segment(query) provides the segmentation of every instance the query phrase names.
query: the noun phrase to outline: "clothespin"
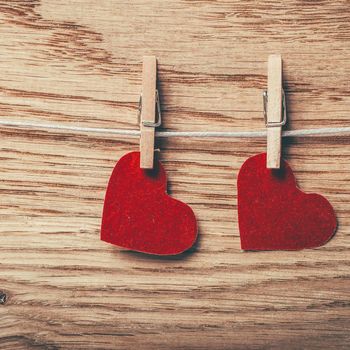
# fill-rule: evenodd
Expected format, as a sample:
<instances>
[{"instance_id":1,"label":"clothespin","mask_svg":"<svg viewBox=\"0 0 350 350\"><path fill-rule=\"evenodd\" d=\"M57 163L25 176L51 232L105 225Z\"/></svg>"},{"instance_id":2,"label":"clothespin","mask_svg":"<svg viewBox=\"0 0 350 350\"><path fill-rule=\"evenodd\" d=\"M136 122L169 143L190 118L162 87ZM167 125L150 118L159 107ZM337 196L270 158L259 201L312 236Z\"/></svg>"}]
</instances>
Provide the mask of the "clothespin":
<instances>
[{"instance_id":1,"label":"clothespin","mask_svg":"<svg viewBox=\"0 0 350 350\"><path fill-rule=\"evenodd\" d=\"M139 106L140 128L141 133L140 142L140 167L143 169L153 169L154 163L155 128L161 125L161 118L160 105L158 91L156 88L157 72L157 64L155 56L143 56L142 91ZM156 106L157 108L157 121L156 118Z\"/></svg>"},{"instance_id":2,"label":"clothespin","mask_svg":"<svg viewBox=\"0 0 350 350\"><path fill-rule=\"evenodd\" d=\"M265 122L267 129L267 168L276 169L280 169L281 148L282 130L282 126L286 124L286 111L285 96L282 84L282 60L281 55L270 55L268 59L268 89L264 93L264 112Z\"/></svg>"}]
</instances>

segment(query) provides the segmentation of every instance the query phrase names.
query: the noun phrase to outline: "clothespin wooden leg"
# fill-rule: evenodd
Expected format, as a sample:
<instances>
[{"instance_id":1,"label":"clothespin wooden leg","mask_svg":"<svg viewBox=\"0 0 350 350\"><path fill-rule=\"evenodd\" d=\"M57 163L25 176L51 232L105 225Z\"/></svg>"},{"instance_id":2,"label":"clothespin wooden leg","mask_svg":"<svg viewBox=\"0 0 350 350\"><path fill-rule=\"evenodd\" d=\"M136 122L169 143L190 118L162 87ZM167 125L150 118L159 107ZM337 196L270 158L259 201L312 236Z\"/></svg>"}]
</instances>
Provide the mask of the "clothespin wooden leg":
<instances>
[{"instance_id":1,"label":"clothespin wooden leg","mask_svg":"<svg viewBox=\"0 0 350 350\"><path fill-rule=\"evenodd\" d=\"M268 61L268 79L267 102L267 113L266 117L267 135L267 168L276 169L280 168L281 148L281 141L282 127L285 123L285 119L282 115L282 96L283 92L282 85L282 62L281 55L270 55Z\"/></svg>"},{"instance_id":2,"label":"clothespin wooden leg","mask_svg":"<svg viewBox=\"0 0 350 350\"><path fill-rule=\"evenodd\" d=\"M157 73L156 60L156 56L144 56L143 61L142 89L141 106L140 131L141 131L140 146L140 167L144 169L152 169L154 164L154 154L155 132L155 127L157 126L156 119L156 77Z\"/></svg>"}]
</instances>

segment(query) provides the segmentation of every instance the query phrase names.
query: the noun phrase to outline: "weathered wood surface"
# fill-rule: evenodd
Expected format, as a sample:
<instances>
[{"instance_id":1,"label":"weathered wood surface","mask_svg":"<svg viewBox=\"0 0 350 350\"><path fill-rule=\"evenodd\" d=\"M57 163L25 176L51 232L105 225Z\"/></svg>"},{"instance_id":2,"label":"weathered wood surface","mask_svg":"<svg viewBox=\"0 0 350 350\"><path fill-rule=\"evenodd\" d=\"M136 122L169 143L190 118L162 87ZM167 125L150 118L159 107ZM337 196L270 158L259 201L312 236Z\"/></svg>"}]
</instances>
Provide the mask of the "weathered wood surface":
<instances>
[{"instance_id":1,"label":"weathered wood surface","mask_svg":"<svg viewBox=\"0 0 350 350\"><path fill-rule=\"evenodd\" d=\"M298 252L276 252L244 253L240 250L236 208L236 178L239 167L246 158L265 149L265 139L239 140L164 139L160 141L161 157L169 176L169 193L192 206L198 218L200 238L195 248L178 258L154 258L117 249L99 241L99 230L105 187L115 162L125 153L138 148L138 140L106 135L52 132L1 127L0 214L0 288L8 297L7 303L0 305L0 349L12 349L347 349L349 341L350 136L284 139L283 156L292 164L301 189L322 193L331 201L337 213L339 228L335 237L323 248ZM259 130L263 128L262 91L266 86L267 54L280 52L284 60L284 84L288 99L289 129L336 126L349 126L350 28L349 1L298 1L270 2L248 1L210 1L0 0L0 119L112 128L137 129L137 104L141 83L142 55L158 56L159 81L163 112L163 128L171 130Z\"/></svg>"}]
</instances>

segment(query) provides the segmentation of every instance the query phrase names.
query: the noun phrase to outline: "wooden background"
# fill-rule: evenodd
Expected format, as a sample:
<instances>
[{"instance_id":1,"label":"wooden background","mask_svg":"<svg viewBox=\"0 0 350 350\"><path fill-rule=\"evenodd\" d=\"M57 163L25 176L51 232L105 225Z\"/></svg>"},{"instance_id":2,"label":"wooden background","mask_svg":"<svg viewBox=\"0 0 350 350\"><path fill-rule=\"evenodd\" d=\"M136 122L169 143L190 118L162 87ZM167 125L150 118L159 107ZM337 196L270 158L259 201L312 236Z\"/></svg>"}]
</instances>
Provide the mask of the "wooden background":
<instances>
[{"instance_id":1,"label":"wooden background","mask_svg":"<svg viewBox=\"0 0 350 350\"><path fill-rule=\"evenodd\" d=\"M0 290L7 295L7 302L0 306L0 349L346 349L349 345L350 301L349 258L350 236L350 136L285 139L283 153L295 171L299 186L306 191L323 193L334 206L340 224L336 236L323 248L298 252L273 252L245 253L241 251L237 223L236 178L239 167L246 158L265 149L265 139L161 139L161 158L169 175L169 193L192 206L199 221L199 242L190 252L174 258L157 258L120 250L99 240L99 230L105 189L113 166L122 155L138 148L138 140L116 136L0 127L0 216ZM163 112L163 130L263 130L262 91L266 85L267 58L270 53L281 53L284 60L284 82L288 100L288 129L349 126L350 88L350 1L261 1L51 0L0 0L0 119L95 127L137 129L137 104L141 83L142 55L153 54L158 57L160 90Z\"/></svg>"}]
</instances>

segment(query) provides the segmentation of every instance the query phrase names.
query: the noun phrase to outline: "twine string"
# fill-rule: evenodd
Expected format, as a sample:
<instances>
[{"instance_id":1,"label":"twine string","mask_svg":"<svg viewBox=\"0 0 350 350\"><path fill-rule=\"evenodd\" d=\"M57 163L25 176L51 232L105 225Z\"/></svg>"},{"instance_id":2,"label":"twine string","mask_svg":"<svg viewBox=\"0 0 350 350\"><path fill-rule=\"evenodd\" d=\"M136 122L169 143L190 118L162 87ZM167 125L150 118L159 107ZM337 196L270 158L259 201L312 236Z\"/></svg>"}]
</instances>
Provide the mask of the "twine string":
<instances>
[{"instance_id":1,"label":"twine string","mask_svg":"<svg viewBox=\"0 0 350 350\"><path fill-rule=\"evenodd\" d=\"M117 135L127 137L140 137L140 130L118 129L109 128L87 127L74 126L51 123L50 124L44 123L13 121L0 120L0 125L10 127L17 127L27 129L40 129L50 131L68 131L86 133L93 133ZM266 137L267 133L266 129L259 131L156 131L156 137L174 137L219 138L255 138ZM342 135L346 135L350 134L350 126L348 127L339 127L325 128L309 129L289 130L281 132L283 137L298 137L319 136Z\"/></svg>"}]
</instances>

